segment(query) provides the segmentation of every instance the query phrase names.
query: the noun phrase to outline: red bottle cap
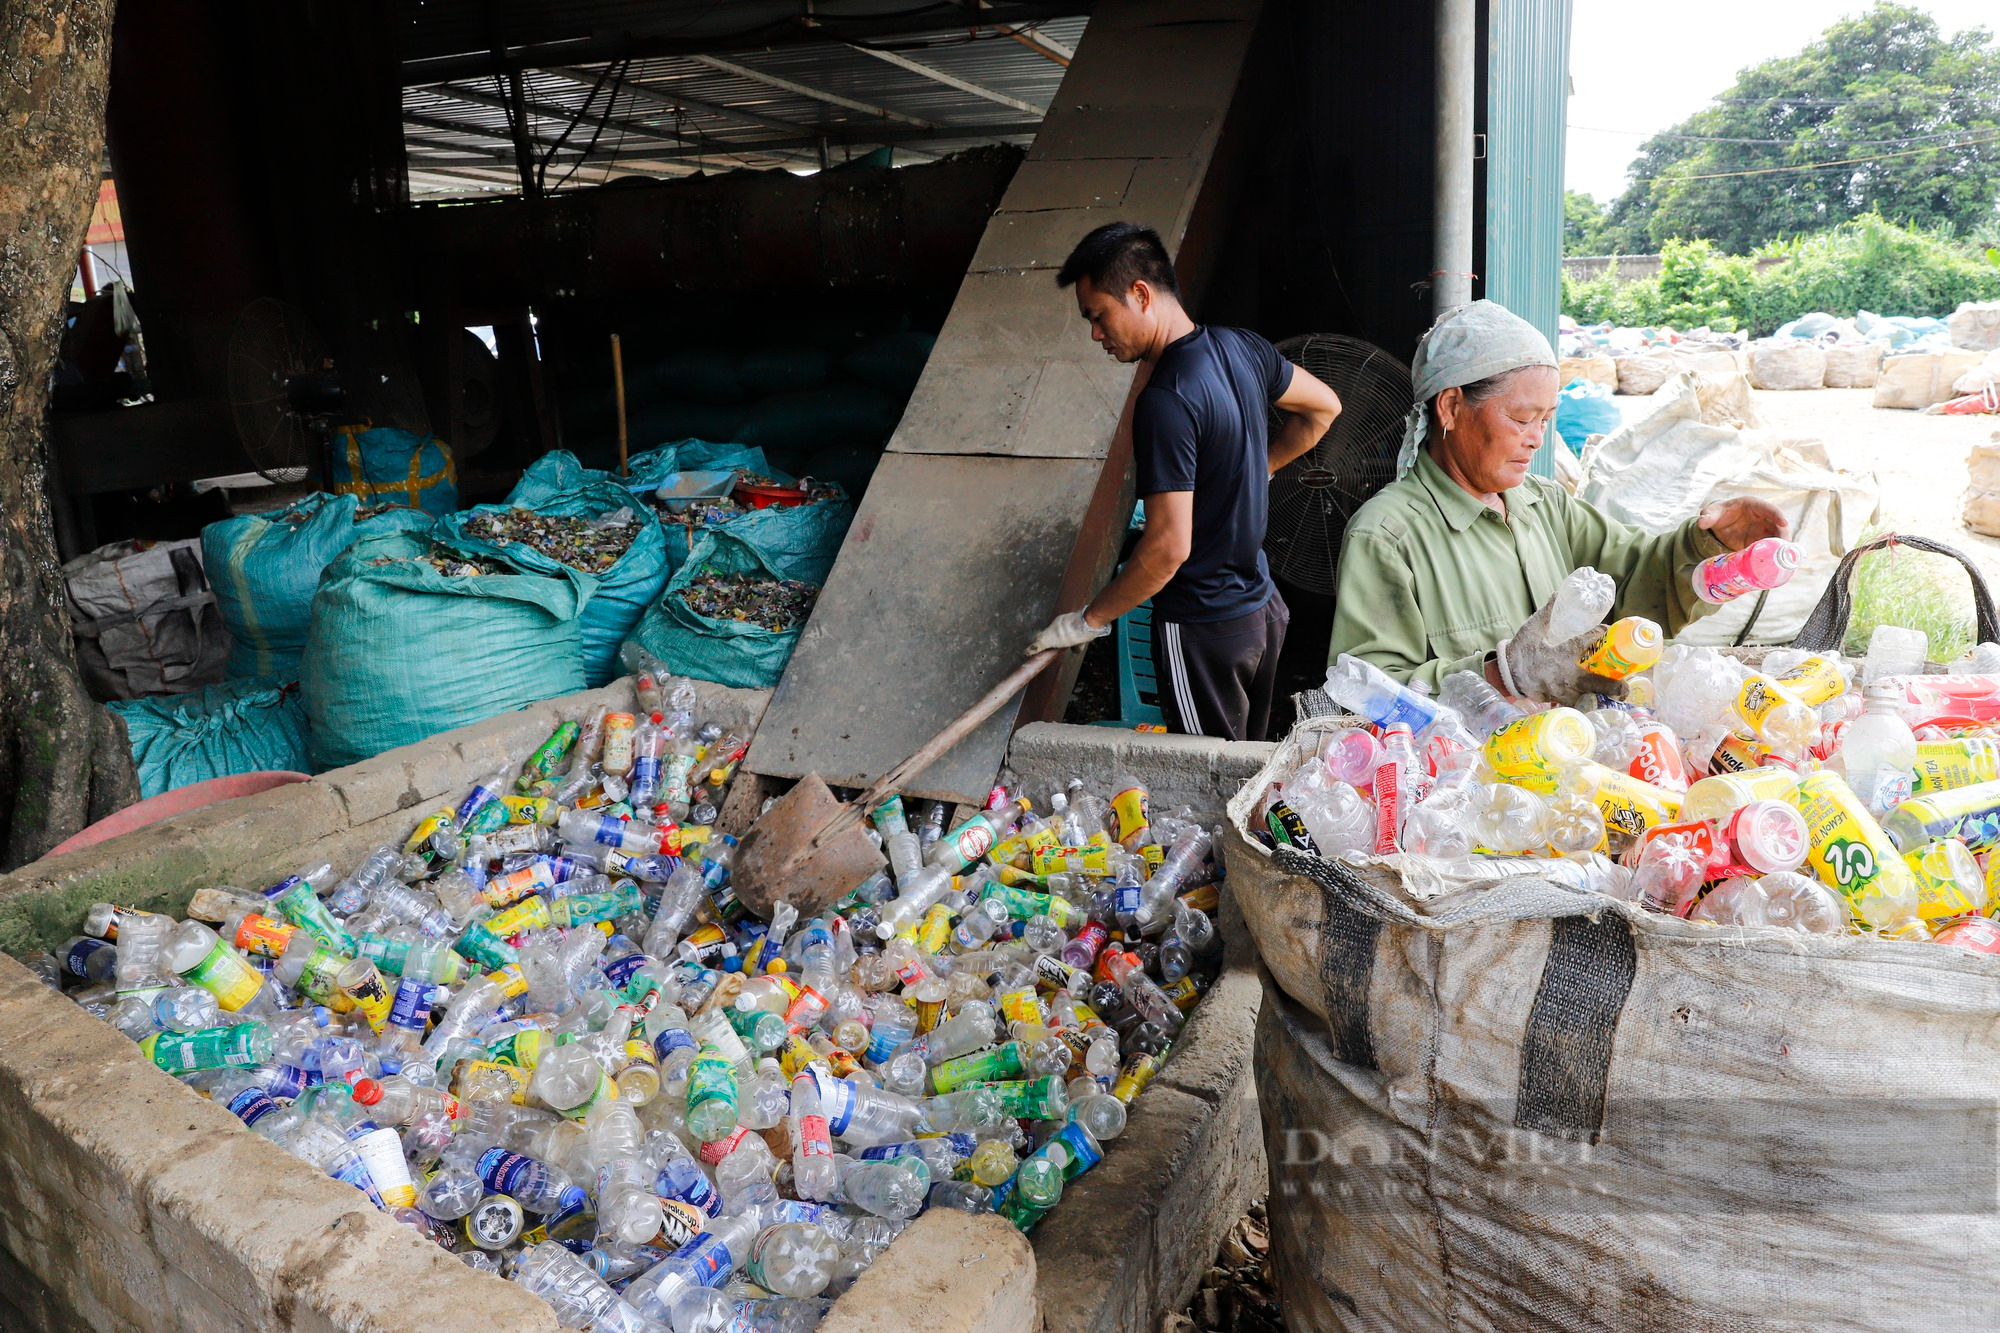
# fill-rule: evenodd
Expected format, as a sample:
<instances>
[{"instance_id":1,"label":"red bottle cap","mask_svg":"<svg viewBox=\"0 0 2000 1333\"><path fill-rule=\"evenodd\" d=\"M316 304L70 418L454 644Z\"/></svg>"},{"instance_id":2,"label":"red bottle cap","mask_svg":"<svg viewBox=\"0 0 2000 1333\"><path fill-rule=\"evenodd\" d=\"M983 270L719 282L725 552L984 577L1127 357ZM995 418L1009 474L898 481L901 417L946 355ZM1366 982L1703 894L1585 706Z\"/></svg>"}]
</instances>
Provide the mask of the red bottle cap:
<instances>
[{"instance_id":1,"label":"red bottle cap","mask_svg":"<svg viewBox=\"0 0 2000 1333\"><path fill-rule=\"evenodd\" d=\"M371 1078L363 1078L353 1084L351 1091L353 1101L364 1106L373 1106L382 1099L383 1089L380 1082Z\"/></svg>"}]
</instances>

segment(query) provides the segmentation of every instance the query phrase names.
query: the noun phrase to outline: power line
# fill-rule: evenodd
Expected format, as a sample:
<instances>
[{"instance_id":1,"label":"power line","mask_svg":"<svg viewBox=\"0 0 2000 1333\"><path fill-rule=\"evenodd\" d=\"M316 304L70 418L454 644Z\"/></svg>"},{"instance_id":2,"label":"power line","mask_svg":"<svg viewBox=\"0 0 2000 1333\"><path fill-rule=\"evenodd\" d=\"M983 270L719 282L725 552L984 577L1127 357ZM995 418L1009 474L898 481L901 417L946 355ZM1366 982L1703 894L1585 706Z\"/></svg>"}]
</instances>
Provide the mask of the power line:
<instances>
[{"instance_id":1,"label":"power line","mask_svg":"<svg viewBox=\"0 0 2000 1333\"><path fill-rule=\"evenodd\" d=\"M1692 135L1667 131L1651 132L1572 125L1565 126L1569 130L1643 138L1669 139L1683 142L1778 146L1798 145L1806 135L1782 139ZM1962 128L1930 134L1910 135L1884 139L1848 140L1846 147L1869 147L1892 144L1910 144L1963 135L1969 131Z\"/></svg>"},{"instance_id":2,"label":"power line","mask_svg":"<svg viewBox=\"0 0 2000 1333\"><path fill-rule=\"evenodd\" d=\"M1662 175L1633 179L1634 184L1667 179L1685 181L1717 179L1799 171L1806 171L1865 163L1930 152L2000 142L2000 133L1982 138L1970 139L1955 143L1817 163L1790 165L1722 172L1687 175Z\"/></svg>"}]
</instances>

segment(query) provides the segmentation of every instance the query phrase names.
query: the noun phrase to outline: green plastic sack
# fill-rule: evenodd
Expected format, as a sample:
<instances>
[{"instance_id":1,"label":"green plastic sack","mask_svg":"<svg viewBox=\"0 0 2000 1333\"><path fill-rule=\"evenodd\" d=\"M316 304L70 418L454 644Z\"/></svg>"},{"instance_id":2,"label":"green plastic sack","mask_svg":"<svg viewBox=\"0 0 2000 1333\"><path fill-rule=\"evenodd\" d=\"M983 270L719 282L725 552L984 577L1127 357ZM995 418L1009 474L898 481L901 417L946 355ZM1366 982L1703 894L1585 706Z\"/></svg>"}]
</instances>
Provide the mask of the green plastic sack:
<instances>
[{"instance_id":1,"label":"green plastic sack","mask_svg":"<svg viewBox=\"0 0 2000 1333\"><path fill-rule=\"evenodd\" d=\"M439 521L440 530L449 533L454 543L468 549L496 555L530 571L552 574L565 567L549 556L517 544L497 546L469 534L465 526L475 514L520 508L547 515L596 519L624 507L634 512L639 531L625 554L609 569L595 575L598 587L582 612L581 633L586 686L603 686L620 674L616 659L618 649L645 611L659 595L669 572L666 537L656 512L633 492L610 481L596 481L525 504L517 499L509 506L481 506Z\"/></svg>"},{"instance_id":2,"label":"green plastic sack","mask_svg":"<svg viewBox=\"0 0 2000 1333\"><path fill-rule=\"evenodd\" d=\"M427 529L435 520L421 509L398 507L356 522L360 501L356 496L318 493L278 510L232 518L207 525L202 531L202 563L233 642L227 672L233 680L272 675L296 681L305 642L312 599L324 569L357 540L379 533Z\"/></svg>"},{"instance_id":3,"label":"green plastic sack","mask_svg":"<svg viewBox=\"0 0 2000 1333\"><path fill-rule=\"evenodd\" d=\"M774 475L762 449L739 443L719 443L704 439L684 439L677 444L675 466L665 470L719 470L733 468L769 476ZM792 477L779 475L777 479L784 482L792 481Z\"/></svg>"},{"instance_id":4,"label":"green plastic sack","mask_svg":"<svg viewBox=\"0 0 2000 1333\"><path fill-rule=\"evenodd\" d=\"M666 664L675 673L738 688L769 688L777 685L805 624L783 631L771 631L740 622L711 619L693 612L677 593L705 569L724 574L746 573L768 577L800 578L797 564L778 552L768 560L756 545L735 536L732 529L711 529L696 540L688 560L667 583L663 593L638 624L631 640Z\"/></svg>"},{"instance_id":5,"label":"green plastic sack","mask_svg":"<svg viewBox=\"0 0 2000 1333\"><path fill-rule=\"evenodd\" d=\"M111 702L107 705L125 721L143 798L150 798L170 790L219 777L270 770L312 772L307 714L296 681L274 677L221 682L191 693Z\"/></svg>"},{"instance_id":6,"label":"green plastic sack","mask_svg":"<svg viewBox=\"0 0 2000 1333\"><path fill-rule=\"evenodd\" d=\"M396 532L359 541L328 569L312 605L302 681L312 730L312 757L319 768L341 766L551 697L584 689L581 616L597 586L596 579L558 564L555 575L532 573L448 577L421 559L432 539Z\"/></svg>"},{"instance_id":7,"label":"green plastic sack","mask_svg":"<svg viewBox=\"0 0 2000 1333\"><path fill-rule=\"evenodd\" d=\"M336 430L332 451L332 490L337 493L358 496L364 504L400 504L422 509L437 517L456 511L459 506L454 459L448 446L435 437L424 439L396 427L343 426Z\"/></svg>"},{"instance_id":8,"label":"green plastic sack","mask_svg":"<svg viewBox=\"0 0 2000 1333\"><path fill-rule=\"evenodd\" d=\"M505 504L532 507L539 501L560 493L593 483L612 480L612 474L584 466L574 453L567 450L553 450L538 458L525 469L520 479L506 497Z\"/></svg>"},{"instance_id":9,"label":"green plastic sack","mask_svg":"<svg viewBox=\"0 0 2000 1333\"><path fill-rule=\"evenodd\" d=\"M775 506L750 512L701 529L699 533L724 532L758 549L775 567L787 570L781 576L819 584L825 582L854 514L853 506L843 498L787 508ZM687 524L664 522L668 568L676 573L690 558L692 547L699 545L699 536L691 537Z\"/></svg>"},{"instance_id":10,"label":"green plastic sack","mask_svg":"<svg viewBox=\"0 0 2000 1333\"><path fill-rule=\"evenodd\" d=\"M769 474L769 464L761 450L740 444L712 442L701 438L684 438L630 456L622 483L613 470L588 467L568 450L553 451L532 463L507 497L507 504L530 504L553 495L594 483L620 484L636 492L655 490L671 473L680 470L715 470L735 468Z\"/></svg>"}]
</instances>

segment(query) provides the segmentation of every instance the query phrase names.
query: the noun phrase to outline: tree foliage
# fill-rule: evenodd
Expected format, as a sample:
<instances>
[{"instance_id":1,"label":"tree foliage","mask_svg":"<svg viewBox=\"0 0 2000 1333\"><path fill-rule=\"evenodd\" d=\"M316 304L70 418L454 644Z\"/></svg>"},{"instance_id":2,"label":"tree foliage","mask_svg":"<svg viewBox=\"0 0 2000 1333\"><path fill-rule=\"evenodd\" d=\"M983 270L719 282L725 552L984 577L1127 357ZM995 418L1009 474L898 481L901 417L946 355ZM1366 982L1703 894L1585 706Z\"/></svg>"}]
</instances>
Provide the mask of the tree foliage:
<instances>
[{"instance_id":1,"label":"tree foliage","mask_svg":"<svg viewBox=\"0 0 2000 1333\"><path fill-rule=\"evenodd\" d=\"M1609 272L1586 283L1563 277L1563 310L1580 322L1741 329L1761 336L1808 312L1823 311L1846 317L1864 309L1878 314L1947 315L1962 301L2000 300L2000 249L1981 249L1944 233L1901 226L1872 214L1809 236L1771 242L1750 256L1729 256L1708 240L1669 240L1662 248L1662 270L1659 277L1620 283Z\"/></svg>"},{"instance_id":2,"label":"tree foliage","mask_svg":"<svg viewBox=\"0 0 2000 1333\"><path fill-rule=\"evenodd\" d=\"M1592 195L1572 190L1565 190L1564 205L1564 236L1563 253L1567 255L1597 255L1605 252L1595 247L1606 243L1607 216L1604 209Z\"/></svg>"},{"instance_id":3,"label":"tree foliage","mask_svg":"<svg viewBox=\"0 0 2000 1333\"><path fill-rule=\"evenodd\" d=\"M2000 192L2000 52L1984 28L1945 37L1931 17L1911 6L1880 0L1871 11L1834 24L1797 54L1750 67L1706 109L1644 143L1632 167L1632 183L1607 211L1599 243L1628 254L1659 250L1671 238L1708 239L1728 253L1741 255L1777 238L1815 233L1870 213L1927 231L1949 226L1966 233L1991 224Z\"/></svg>"}]
</instances>

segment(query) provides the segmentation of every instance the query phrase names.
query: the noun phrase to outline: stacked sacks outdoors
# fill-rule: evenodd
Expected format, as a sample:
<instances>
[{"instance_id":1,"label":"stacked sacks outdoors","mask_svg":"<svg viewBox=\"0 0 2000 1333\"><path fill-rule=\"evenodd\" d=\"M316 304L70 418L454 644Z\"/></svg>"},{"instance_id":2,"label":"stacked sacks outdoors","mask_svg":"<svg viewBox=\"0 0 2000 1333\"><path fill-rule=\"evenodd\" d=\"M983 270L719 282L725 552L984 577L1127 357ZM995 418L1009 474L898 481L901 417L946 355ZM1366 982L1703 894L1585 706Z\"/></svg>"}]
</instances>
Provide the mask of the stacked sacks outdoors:
<instances>
[{"instance_id":1,"label":"stacked sacks outdoors","mask_svg":"<svg viewBox=\"0 0 2000 1333\"><path fill-rule=\"evenodd\" d=\"M735 839L713 832L716 809L748 739L700 722L692 686L648 673L639 678L641 721L604 710L564 722L534 753L351 867L311 866L259 892L224 886L196 892L185 921L99 904L42 973L136 1042L151 1061L472 1266L506 1275L548 1301L565 1327L612 1329L808 1328L925 1208L993 1212L1027 1232L1101 1159L1221 966L1211 834L1186 816L1153 811L1136 783L1097 793L1078 781L1037 801L996 792L993 806L948 830L946 805L890 800L872 814L891 865L809 920L782 903L768 923L748 917L729 886Z\"/></svg>"}]
</instances>

